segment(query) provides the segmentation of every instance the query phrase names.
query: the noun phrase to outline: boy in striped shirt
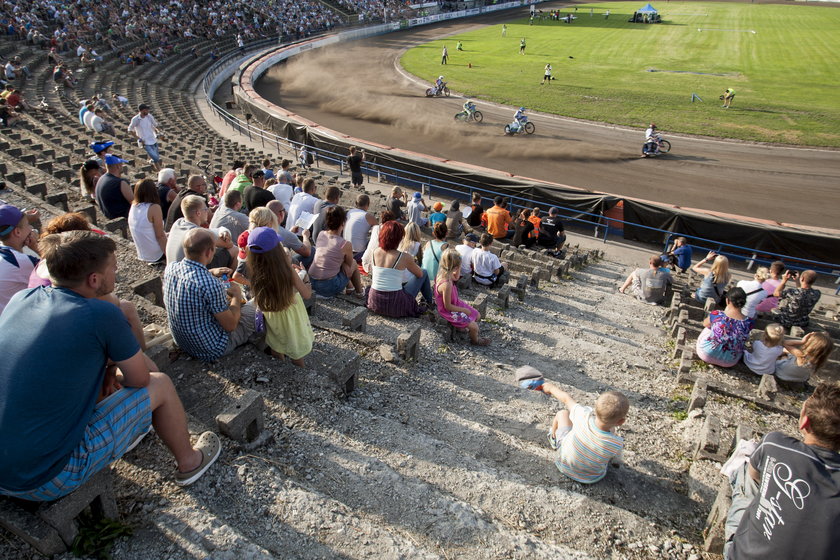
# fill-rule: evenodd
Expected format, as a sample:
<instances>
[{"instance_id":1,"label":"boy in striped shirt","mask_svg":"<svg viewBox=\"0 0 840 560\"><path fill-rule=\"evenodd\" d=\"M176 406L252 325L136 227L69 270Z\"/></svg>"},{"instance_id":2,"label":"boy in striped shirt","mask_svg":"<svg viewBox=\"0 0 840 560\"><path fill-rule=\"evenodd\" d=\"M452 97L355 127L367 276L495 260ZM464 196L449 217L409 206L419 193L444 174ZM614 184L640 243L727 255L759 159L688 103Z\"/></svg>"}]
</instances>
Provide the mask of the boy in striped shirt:
<instances>
[{"instance_id":1,"label":"boy in striped shirt","mask_svg":"<svg viewBox=\"0 0 840 560\"><path fill-rule=\"evenodd\" d=\"M562 402L566 408L556 414L548 435L550 446L559 451L554 464L563 474L576 481L587 484L598 482L606 475L607 468L611 461L620 462L621 454L624 444L623 438L615 434L615 428L625 422L629 407L629 402L626 396L616 391L609 391L600 395L596 401L594 409L575 402L570 395L551 382L547 382L542 385L542 391Z\"/></svg>"}]
</instances>

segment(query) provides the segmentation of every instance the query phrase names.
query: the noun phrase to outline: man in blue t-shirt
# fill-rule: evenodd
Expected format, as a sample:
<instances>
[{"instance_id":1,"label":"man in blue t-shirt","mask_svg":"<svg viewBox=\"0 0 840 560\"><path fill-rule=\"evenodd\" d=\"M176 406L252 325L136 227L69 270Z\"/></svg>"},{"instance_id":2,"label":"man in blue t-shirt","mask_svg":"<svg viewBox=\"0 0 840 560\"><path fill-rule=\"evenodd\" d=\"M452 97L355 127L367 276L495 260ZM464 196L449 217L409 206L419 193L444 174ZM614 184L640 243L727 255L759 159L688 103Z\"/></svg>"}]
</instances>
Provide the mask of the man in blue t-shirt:
<instances>
[{"instance_id":1,"label":"man in blue t-shirt","mask_svg":"<svg viewBox=\"0 0 840 560\"><path fill-rule=\"evenodd\" d=\"M733 491L732 502L726 522L724 557L728 560L777 559L827 560L837 558L840 545L840 464L840 383L820 383L803 404L798 423L803 442L775 431L766 435L745 464L729 475Z\"/></svg>"},{"instance_id":2,"label":"man in blue t-shirt","mask_svg":"<svg viewBox=\"0 0 840 560\"><path fill-rule=\"evenodd\" d=\"M0 317L0 346L4 349L0 367L0 494L36 501L51 501L74 491L96 473L128 451L153 425L158 435L174 456L178 465L174 480L180 485L188 485L198 479L217 458L221 449L218 437L210 431L202 434L194 448L191 444L184 409L170 379L165 374L149 371L155 365L142 353L126 319L118 307L98 298L114 291L116 272L116 246L112 239L87 231L74 231L50 235L40 240L40 247L54 286L24 290L15 294Z\"/></svg>"}]
</instances>

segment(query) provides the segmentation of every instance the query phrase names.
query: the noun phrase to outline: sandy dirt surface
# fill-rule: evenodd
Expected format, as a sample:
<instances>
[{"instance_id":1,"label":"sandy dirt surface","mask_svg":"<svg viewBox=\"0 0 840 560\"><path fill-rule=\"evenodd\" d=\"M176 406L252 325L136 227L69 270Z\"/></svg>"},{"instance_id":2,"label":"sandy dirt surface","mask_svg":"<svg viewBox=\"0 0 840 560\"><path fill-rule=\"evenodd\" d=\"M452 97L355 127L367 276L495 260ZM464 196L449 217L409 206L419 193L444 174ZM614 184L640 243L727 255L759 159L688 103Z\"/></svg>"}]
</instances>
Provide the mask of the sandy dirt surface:
<instances>
[{"instance_id":1,"label":"sandy dirt surface","mask_svg":"<svg viewBox=\"0 0 840 560\"><path fill-rule=\"evenodd\" d=\"M785 223L830 228L837 228L836 209L840 203L840 151L796 148L673 135L667 133L667 124L662 124L664 136L673 143L672 153L657 159L638 158L646 123L639 123L641 130L578 121L544 114L531 114L537 130L533 136L504 137L503 125L511 121L514 109L479 101L484 123L454 126L452 116L460 110L464 100L457 95L457 83L449 84L456 90L451 98L425 98L426 84L404 72L398 65L402 50L441 36L460 33L474 27L518 18L516 11L446 23L307 52L269 70L257 84L257 91L269 100L334 130L391 146L581 188L695 208L727 212ZM563 87L561 75L552 87Z\"/></svg>"}]
</instances>

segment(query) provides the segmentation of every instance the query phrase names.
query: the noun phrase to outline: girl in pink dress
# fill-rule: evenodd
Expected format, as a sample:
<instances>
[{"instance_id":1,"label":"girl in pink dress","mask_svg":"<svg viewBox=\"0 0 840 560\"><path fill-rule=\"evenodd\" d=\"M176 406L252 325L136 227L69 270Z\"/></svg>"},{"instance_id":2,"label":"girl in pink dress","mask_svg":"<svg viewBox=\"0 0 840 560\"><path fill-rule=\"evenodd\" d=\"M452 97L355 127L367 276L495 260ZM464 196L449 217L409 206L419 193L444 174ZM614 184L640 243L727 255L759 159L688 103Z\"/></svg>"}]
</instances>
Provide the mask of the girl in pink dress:
<instances>
[{"instance_id":1,"label":"girl in pink dress","mask_svg":"<svg viewBox=\"0 0 840 560\"><path fill-rule=\"evenodd\" d=\"M442 254L434 288L434 297L438 312L441 316L458 329L468 328L471 344L485 346L491 342L489 338L479 338L479 325L480 315L478 311L459 298L456 283L461 275L461 255L453 249L448 249Z\"/></svg>"}]
</instances>

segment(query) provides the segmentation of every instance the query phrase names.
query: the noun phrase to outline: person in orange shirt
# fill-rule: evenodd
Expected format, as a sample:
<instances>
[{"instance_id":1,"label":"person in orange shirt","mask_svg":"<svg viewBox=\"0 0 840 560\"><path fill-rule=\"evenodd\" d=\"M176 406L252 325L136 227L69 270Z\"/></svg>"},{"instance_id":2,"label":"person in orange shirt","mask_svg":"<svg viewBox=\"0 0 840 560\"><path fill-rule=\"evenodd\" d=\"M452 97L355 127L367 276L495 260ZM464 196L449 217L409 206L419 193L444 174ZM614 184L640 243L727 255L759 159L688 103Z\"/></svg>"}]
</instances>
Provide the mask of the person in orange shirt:
<instances>
[{"instance_id":1,"label":"person in orange shirt","mask_svg":"<svg viewBox=\"0 0 840 560\"><path fill-rule=\"evenodd\" d=\"M504 207L504 198L498 195L494 200L494 206L485 212L482 216L482 223L485 227L487 232L491 234L496 239L503 239L513 236L514 230L508 231L508 224L513 222L511 215Z\"/></svg>"},{"instance_id":2,"label":"person in orange shirt","mask_svg":"<svg viewBox=\"0 0 840 560\"><path fill-rule=\"evenodd\" d=\"M541 223L540 213L540 209L538 207L534 207L531 216L527 219L534 224L534 230L530 233L529 237L536 239L539 237L539 231Z\"/></svg>"}]
</instances>

